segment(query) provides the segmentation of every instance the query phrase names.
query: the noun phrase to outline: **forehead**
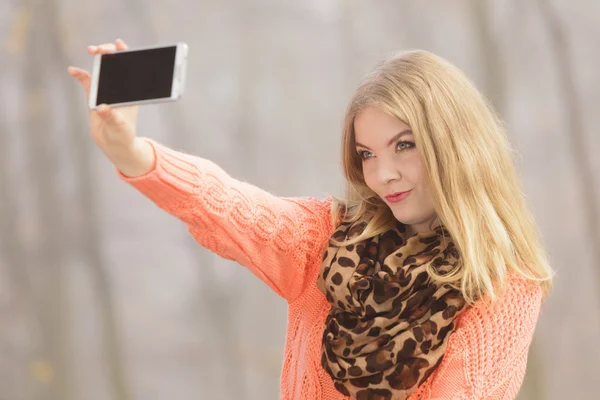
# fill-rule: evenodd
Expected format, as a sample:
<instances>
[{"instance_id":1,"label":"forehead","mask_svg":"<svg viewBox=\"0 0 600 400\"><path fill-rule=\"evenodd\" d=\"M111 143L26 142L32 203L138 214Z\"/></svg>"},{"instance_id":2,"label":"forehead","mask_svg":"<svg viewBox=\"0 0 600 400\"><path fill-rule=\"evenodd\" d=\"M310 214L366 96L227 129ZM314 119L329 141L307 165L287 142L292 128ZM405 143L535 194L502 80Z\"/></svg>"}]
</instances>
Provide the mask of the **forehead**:
<instances>
[{"instance_id":1,"label":"forehead","mask_svg":"<svg viewBox=\"0 0 600 400\"><path fill-rule=\"evenodd\" d=\"M367 144L366 142L376 143L380 140L385 140L397 134L410 128L408 125L396 117L375 107L368 107L358 113L354 120L354 129L356 141Z\"/></svg>"}]
</instances>

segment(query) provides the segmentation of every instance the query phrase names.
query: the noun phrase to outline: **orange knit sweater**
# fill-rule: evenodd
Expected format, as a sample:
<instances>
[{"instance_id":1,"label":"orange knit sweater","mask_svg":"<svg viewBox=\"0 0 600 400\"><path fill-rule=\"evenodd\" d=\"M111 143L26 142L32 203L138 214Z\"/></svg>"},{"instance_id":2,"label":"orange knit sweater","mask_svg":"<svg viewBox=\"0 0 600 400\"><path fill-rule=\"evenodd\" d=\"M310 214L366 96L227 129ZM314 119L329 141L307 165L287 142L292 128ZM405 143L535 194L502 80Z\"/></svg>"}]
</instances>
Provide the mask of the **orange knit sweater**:
<instances>
[{"instance_id":1,"label":"orange knit sweater","mask_svg":"<svg viewBox=\"0 0 600 400\"><path fill-rule=\"evenodd\" d=\"M288 302L288 322L281 380L281 400L349 400L334 389L332 381L320 365L321 341L326 316L330 306L316 285L322 253L333 230L330 214L330 198L322 200L308 197L292 198L277 197L252 185L233 179L213 162L172 150L149 139L145 139L154 147L156 158L155 168L141 177L129 178L118 172L121 177L160 207L183 221L200 245L229 260L233 260L246 267ZM491 308L480 302L462 314L457 321L457 328L450 337L445 355L439 367L409 399L515 399L525 373L528 351L541 305L541 289L511 275L510 285L502 299Z\"/></svg>"}]
</instances>

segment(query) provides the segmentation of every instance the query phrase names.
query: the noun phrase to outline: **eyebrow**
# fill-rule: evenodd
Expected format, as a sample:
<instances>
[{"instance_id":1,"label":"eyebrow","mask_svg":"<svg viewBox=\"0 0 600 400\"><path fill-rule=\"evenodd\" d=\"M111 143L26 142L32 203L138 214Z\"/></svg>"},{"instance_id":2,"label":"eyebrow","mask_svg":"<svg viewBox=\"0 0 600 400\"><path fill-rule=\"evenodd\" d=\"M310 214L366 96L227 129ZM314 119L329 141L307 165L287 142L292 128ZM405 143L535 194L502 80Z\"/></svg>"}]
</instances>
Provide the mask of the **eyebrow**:
<instances>
[{"instance_id":1,"label":"eyebrow","mask_svg":"<svg viewBox=\"0 0 600 400\"><path fill-rule=\"evenodd\" d=\"M407 130L402 131L395 135L388 141L387 146L388 147L393 144L399 139L404 136L411 134L413 132L409 129L405 129ZM356 141L356 146L364 148L368 150L372 150L370 148L364 145L357 142Z\"/></svg>"}]
</instances>

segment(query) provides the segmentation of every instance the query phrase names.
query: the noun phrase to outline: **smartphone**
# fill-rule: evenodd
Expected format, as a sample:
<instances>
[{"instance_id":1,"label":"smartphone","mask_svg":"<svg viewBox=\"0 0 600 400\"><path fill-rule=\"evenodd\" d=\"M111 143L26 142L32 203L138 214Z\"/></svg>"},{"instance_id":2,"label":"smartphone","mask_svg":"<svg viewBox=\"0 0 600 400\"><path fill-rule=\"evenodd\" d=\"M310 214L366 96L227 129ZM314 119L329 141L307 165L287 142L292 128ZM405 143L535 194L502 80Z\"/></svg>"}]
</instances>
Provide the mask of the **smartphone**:
<instances>
[{"instance_id":1,"label":"smartphone","mask_svg":"<svg viewBox=\"0 0 600 400\"><path fill-rule=\"evenodd\" d=\"M107 104L113 107L157 103L177 100L182 97L184 90L188 48L186 43L179 42L174 44L164 45L117 51L109 54L99 54L94 57L88 108L95 109L101 104Z\"/></svg>"}]
</instances>

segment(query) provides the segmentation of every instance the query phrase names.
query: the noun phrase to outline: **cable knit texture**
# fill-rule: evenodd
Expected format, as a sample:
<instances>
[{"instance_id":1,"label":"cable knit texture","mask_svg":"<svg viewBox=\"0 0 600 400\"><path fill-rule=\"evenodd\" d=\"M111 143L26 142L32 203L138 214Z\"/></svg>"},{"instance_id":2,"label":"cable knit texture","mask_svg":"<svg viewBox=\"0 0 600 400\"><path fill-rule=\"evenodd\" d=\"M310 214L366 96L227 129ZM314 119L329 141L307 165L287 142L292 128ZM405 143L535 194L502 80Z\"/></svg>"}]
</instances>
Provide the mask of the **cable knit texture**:
<instances>
[{"instance_id":1,"label":"cable knit texture","mask_svg":"<svg viewBox=\"0 0 600 400\"><path fill-rule=\"evenodd\" d=\"M170 149L150 139L145 139L153 146L157 161L152 170L143 176L130 178L117 171L121 178L132 185L161 208L183 221L199 244L220 256L243 265L288 302L288 322L281 380L281 400L349 400L336 391L330 378L320 365L322 335L329 305L316 285L322 254L333 230L330 213L331 197L323 200L310 197L291 198L277 197L252 185L232 178L213 162ZM528 352L541 304L541 289L512 274L508 289L500 301L490 308L481 301L457 318L457 328L450 338L445 355L439 367L409 399L483 399L500 400L515 399L525 374Z\"/></svg>"}]
</instances>

